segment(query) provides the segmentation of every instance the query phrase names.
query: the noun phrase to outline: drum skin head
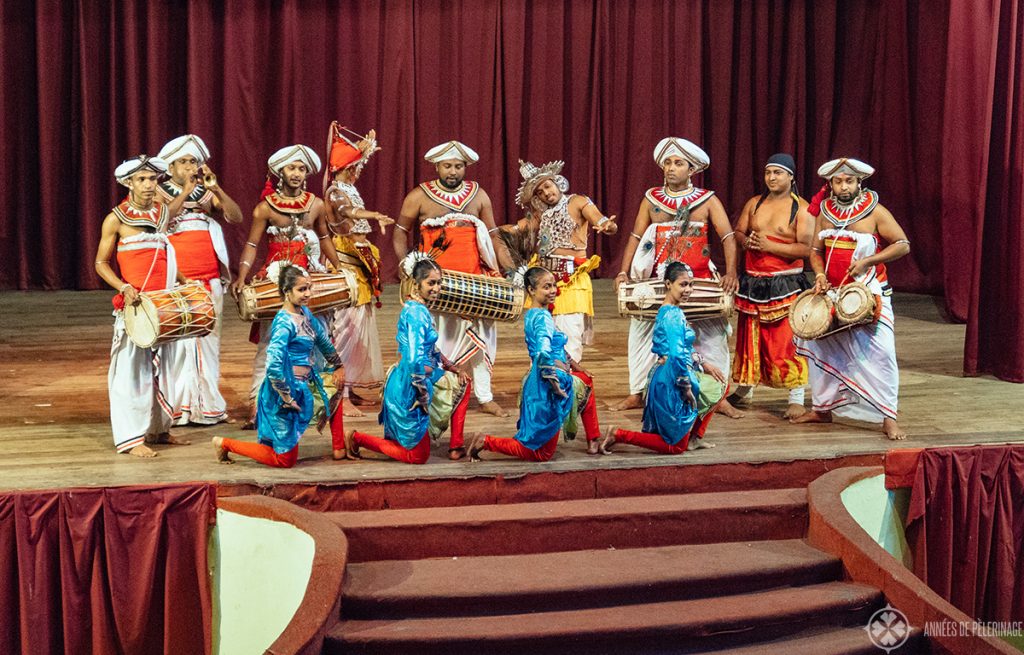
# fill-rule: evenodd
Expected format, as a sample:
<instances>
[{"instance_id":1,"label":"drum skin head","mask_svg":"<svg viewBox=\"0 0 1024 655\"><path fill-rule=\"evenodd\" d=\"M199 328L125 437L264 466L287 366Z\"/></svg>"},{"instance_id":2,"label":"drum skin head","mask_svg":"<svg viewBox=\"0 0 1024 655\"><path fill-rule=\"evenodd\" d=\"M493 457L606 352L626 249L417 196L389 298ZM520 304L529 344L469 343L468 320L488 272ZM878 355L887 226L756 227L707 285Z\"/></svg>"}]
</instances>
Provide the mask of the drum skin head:
<instances>
[{"instance_id":1,"label":"drum skin head","mask_svg":"<svg viewBox=\"0 0 1024 655\"><path fill-rule=\"evenodd\" d=\"M123 317L126 331L130 339L140 348L151 348L158 338L160 329L157 309L153 301L147 296L140 294L138 304L125 306Z\"/></svg>"},{"instance_id":2,"label":"drum skin head","mask_svg":"<svg viewBox=\"0 0 1024 655\"><path fill-rule=\"evenodd\" d=\"M844 286L838 292L836 303L836 319L841 324L854 324L868 322L874 316L875 304L873 295L863 283L855 282Z\"/></svg>"},{"instance_id":3,"label":"drum skin head","mask_svg":"<svg viewBox=\"0 0 1024 655\"><path fill-rule=\"evenodd\" d=\"M806 290L800 294L790 307L789 321L794 334L798 337L805 339L816 339L826 333L832 324L833 304L826 294L814 294L813 290Z\"/></svg>"}]
</instances>

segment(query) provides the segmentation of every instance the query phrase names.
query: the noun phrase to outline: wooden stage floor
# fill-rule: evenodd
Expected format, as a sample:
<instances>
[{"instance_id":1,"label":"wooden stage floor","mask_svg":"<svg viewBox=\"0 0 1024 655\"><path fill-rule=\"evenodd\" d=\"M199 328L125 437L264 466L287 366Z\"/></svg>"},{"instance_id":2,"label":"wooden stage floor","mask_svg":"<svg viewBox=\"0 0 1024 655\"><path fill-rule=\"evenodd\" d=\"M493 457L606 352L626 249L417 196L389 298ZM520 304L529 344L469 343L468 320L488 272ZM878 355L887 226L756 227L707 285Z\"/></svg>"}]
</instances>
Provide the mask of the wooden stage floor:
<instances>
[{"instance_id":1,"label":"wooden stage floor","mask_svg":"<svg viewBox=\"0 0 1024 655\"><path fill-rule=\"evenodd\" d=\"M229 300L223 334L221 388L238 423L175 429L176 434L193 439L191 446L157 446L161 456L146 461L113 452L106 379L111 332L110 292L0 292L0 440L5 454L0 462L0 488L46 488L203 480L260 485L463 476L706 463L791 461L883 452L892 445L881 433L857 424L791 426L780 418L787 397L783 391L759 389L744 419L714 418L707 436L718 447L680 456L661 456L627 447L612 456L588 457L583 438L561 446L554 460L540 464L501 459L476 463L447 461L444 436L427 465L415 466L376 460L336 463L329 459L330 441L311 429L300 444L300 463L292 470L276 470L242 459L232 467L216 464L208 439L215 435L254 440L254 433L237 429L246 410L254 346L247 341L248 325L239 320ZM995 443L1021 440L1024 426L1024 387L987 378L964 378L960 374L965 327L944 322L936 298L904 294L895 296L898 356L901 369L900 416L909 434L906 447ZM596 280L595 344L587 350L584 362L595 375L602 425L638 426L640 410L615 414L604 407L626 395L628 382L626 346L628 321L617 316L610 280ZM496 399L514 415L502 420L470 409L466 434L479 430L510 436L515 432L515 402L520 380L528 365L520 324L500 324L498 359L493 383ZM395 358L394 328L399 305L394 284L385 290L385 305L378 318L386 364ZM345 422L349 426L380 435L374 412Z\"/></svg>"}]
</instances>

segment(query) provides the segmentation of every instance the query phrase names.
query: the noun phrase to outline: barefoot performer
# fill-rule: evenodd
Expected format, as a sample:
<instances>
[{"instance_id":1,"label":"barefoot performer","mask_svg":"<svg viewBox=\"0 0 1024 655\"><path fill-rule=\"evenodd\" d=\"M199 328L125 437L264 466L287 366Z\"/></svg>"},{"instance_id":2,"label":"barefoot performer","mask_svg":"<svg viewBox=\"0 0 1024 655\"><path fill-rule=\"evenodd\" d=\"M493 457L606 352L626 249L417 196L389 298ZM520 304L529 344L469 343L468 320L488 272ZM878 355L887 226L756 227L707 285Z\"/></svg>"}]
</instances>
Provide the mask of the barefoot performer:
<instances>
[{"instance_id":1,"label":"barefoot performer","mask_svg":"<svg viewBox=\"0 0 1024 655\"><path fill-rule=\"evenodd\" d=\"M645 194L624 253L622 268L615 280L616 285L627 280L647 280L661 277L668 262L679 261L688 264L698 278L711 279L717 274L710 258L709 234L713 229L724 249L726 271L721 280L723 293L732 294L737 290L737 250L733 231L723 205L713 191L693 186L692 177L710 167L710 157L701 147L681 137L667 137L659 142L654 150L654 160L664 174L664 186L651 188ZM656 359L652 352L653 323L633 318L630 322L629 347L630 395L614 408L621 411L644 406L642 395ZM696 333L695 349L719 370L729 371L729 325L726 318L693 321L691 327ZM735 419L743 416L725 400L717 410Z\"/></svg>"},{"instance_id":2,"label":"barefoot performer","mask_svg":"<svg viewBox=\"0 0 1024 655\"><path fill-rule=\"evenodd\" d=\"M268 278L276 280L283 304L271 323L266 360L266 375L259 391L256 424L258 443L218 437L212 439L218 460L224 463L232 463L227 453L236 453L273 467L290 468L295 465L298 455L298 442L308 426L313 414L313 394L318 393L323 401L324 411L330 413L329 403L318 372L313 365L313 350L318 348L332 369L336 389L344 385L344 369L339 356L322 325L305 306L310 300L312 287L309 274L304 268L277 261L268 270Z\"/></svg>"},{"instance_id":3,"label":"barefoot performer","mask_svg":"<svg viewBox=\"0 0 1024 655\"><path fill-rule=\"evenodd\" d=\"M815 240L810 258L815 275L815 293L824 293L849 281L859 281L867 285L882 309L875 322L859 326L816 340L796 339L797 352L809 360L813 411L796 418L792 422L831 422L833 415L880 424L888 439L901 440L907 436L897 423L899 375L895 351L894 318L885 264L904 256L910 251L910 242L892 214L880 204L876 193L864 187L863 181L875 172L872 166L855 159L841 158L824 163L817 173L827 180L828 197L821 199ZM880 250L881 239L889 244ZM812 216L816 205L811 202Z\"/></svg>"},{"instance_id":4,"label":"barefoot performer","mask_svg":"<svg viewBox=\"0 0 1024 655\"><path fill-rule=\"evenodd\" d=\"M713 445L703 443L703 436L718 404L724 397L726 379L724 373L694 350L695 332L688 323L681 307L693 292L693 270L682 262L671 262L663 273L667 288L665 301L656 318L653 333L653 351L659 359L650 377L643 417L643 433L610 427L600 449L607 455L614 443L627 443L665 454L676 454Z\"/></svg>"},{"instance_id":5,"label":"barefoot performer","mask_svg":"<svg viewBox=\"0 0 1024 655\"><path fill-rule=\"evenodd\" d=\"M207 164L210 154L205 143L199 136L188 134L171 140L161 149L158 158L166 162L168 178L159 183L158 199L168 207L170 217L169 240L174 246L179 269L186 278L202 281L210 293L218 319L213 332L203 337L178 340L169 344L176 375L172 404L175 424L211 425L228 419L226 403L219 389L220 367L220 345L224 290L230 279L228 253L222 229L215 216L235 225L242 222L242 214L238 205L218 183L217 177Z\"/></svg>"},{"instance_id":6,"label":"barefoot performer","mask_svg":"<svg viewBox=\"0 0 1024 655\"><path fill-rule=\"evenodd\" d=\"M354 142L343 134L344 129L335 120L330 127L328 149L328 165L325 177L324 199L328 226L333 235L332 239L339 261L353 271L358 283L356 302L352 307L334 310L331 330L334 343L346 367L346 387L341 391L344 416L358 417L364 414L352 404L352 388L377 395L384 379L384 370L376 320L376 309L381 306L380 251L367 239L371 231L370 220L377 222L383 235L385 226L395 222L383 213L368 210L355 184L369 158L379 150L374 131Z\"/></svg>"},{"instance_id":7,"label":"barefoot performer","mask_svg":"<svg viewBox=\"0 0 1024 655\"><path fill-rule=\"evenodd\" d=\"M385 383L379 423L384 426L384 439L356 431L345 434L346 449L335 453L335 458L358 458L360 448L366 448L410 464L424 464L429 458L431 441L442 433L450 421L452 444L463 443L464 419L468 405L471 383L467 373L443 356L437 347L438 335L425 302L434 299L440 290L442 270L434 261L424 256L413 255L402 261L414 283L413 295L405 302L399 317L396 337L400 359L389 371ZM455 389L453 393L440 394L441 388Z\"/></svg>"},{"instance_id":8,"label":"barefoot performer","mask_svg":"<svg viewBox=\"0 0 1024 655\"><path fill-rule=\"evenodd\" d=\"M414 229L418 232L419 250L436 252L435 259L441 268L475 274L499 275L493 240L496 230L490 198L477 182L464 180L466 167L479 161L478 154L461 142L453 140L434 147L425 154L425 159L436 166L437 179L422 183L408 193L403 202L400 216L393 234L393 247L399 259L404 259L409 249L409 237ZM473 390L482 411L501 417L510 415L494 401L491 386L491 372L496 355L497 331L493 319L465 319L451 314L435 313L441 354L458 364L467 364L472 370ZM461 442L455 453L460 456L464 451Z\"/></svg>"},{"instance_id":9,"label":"barefoot performer","mask_svg":"<svg viewBox=\"0 0 1024 655\"><path fill-rule=\"evenodd\" d=\"M188 444L169 435L173 411L169 401L174 389L174 369L168 346L142 349L136 346L126 335L123 316L124 307L138 302L140 292L169 289L184 279L177 271L173 248L167 239L168 209L155 200L158 176L166 165L157 158L140 155L123 162L115 169L115 179L129 190L128 196L104 218L95 261L96 273L118 293L113 299L115 321L108 380L112 432L116 451L142 457L155 457L157 453L145 445L146 441L161 443ZM115 251L120 277L110 264Z\"/></svg>"},{"instance_id":10,"label":"barefoot performer","mask_svg":"<svg viewBox=\"0 0 1024 655\"><path fill-rule=\"evenodd\" d=\"M593 341L593 293L589 272L598 268L601 259L598 255L587 256L590 227L598 234L614 235L617 231L616 216L606 217L586 195L568 194L569 183L560 173L564 165L561 161L550 162L540 167L520 160L520 174L523 180L517 192L516 201L528 214L510 230L535 232L537 237L533 262L549 271L557 278L558 294L552 313L555 325L568 339L565 350L576 363L582 360L584 346Z\"/></svg>"},{"instance_id":11,"label":"barefoot performer","mask_svg":"<svg viewBox=\"0 0 1024 655\"><path fill-rule=\"evenodd\" d=\"M816 220L806 212L807 202L797 195L795 180L795 162L791 154L779 153L769 158L764 170L765 190L761 195L750 198L744 207L735 226L738 245L744 249L745 269L741 276L735 302L738 315L735 358L733 362L732 379L737 385L733 398L750 400L755 385L789 389L788 407L784 418L794 418L805 413L804 400L808 376L807 360L797 354L788 317L789 308L799 294L811 287L804 272L804 258L809 256Z\"/></svg>"},{"instance_id":12,"label":"barefoot performer","mask_svg":"<svg viewBox=\"0 0 1024 655\"><path fill-rule=\"evenodd\" d=\"M523 383L520 416L517 423L518 432L511 438L501 438L478 433L470 449L471 460L476 460L483 449L531 461L549 461L556 451L560 431L572 413L577 412L583 422L588 443L588 453L597 454L600 433L592 377L567 351L568 336L558 329L548 307L555 302L558 290L554 275L543 267L532 267L524 274L524 284L534 306L524 314L525 341L532 361L531 368ZM586 398L582 403L577 400L580 394Z\"/></svg>"},{"instance_id":13,"label":"barefoot performer","mask_svg":"<svg viewBox=\"0 0 1024 655\"><path fill-rule=\"evenodd\" d=\"M268 265L276 261L287 261L312 272L322 272L326 270L321 260L323 255L337 269L339 263L327 229L323 202L305 188L308 176L320 171L321 162L317 154L308 146L297 144L281 148L268 158L268 176L261 201L253 210L250 232L239 263L238 276L230 288L233 297L237 299L246 282L254 261L259 244L265 233L269 239L264 265L253 277L264 278ZM254 323L249 339L257 344L250 393L250 417L243 429L255 428L256 400L265 375L266 365L266 350L269 339L269 325L265 323ZM271 176L278 178L277 187L271 186Z\"/></svg>"}]
</instances>

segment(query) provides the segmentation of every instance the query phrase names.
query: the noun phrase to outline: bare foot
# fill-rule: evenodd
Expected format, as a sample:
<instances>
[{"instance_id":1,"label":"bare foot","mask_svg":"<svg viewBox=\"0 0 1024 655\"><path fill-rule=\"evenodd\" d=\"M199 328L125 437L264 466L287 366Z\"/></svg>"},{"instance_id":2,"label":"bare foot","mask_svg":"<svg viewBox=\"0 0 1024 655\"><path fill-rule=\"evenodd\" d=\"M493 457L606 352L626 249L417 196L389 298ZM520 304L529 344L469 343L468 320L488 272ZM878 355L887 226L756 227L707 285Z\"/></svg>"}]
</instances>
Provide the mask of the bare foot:
<instances>
[{"instance_id":1,"label":"bare foot","mask_svg":"<svg viewBox=\"0 0 1024 655\"><path fill-rule=\"evenodd\" d=\"M169 433L168 432L157 434L153 442L159 444L182 445L190 445L192 441L174 436Z\"/></svg>"},{"instance_id":2,"label":"bare foot","mask_svg":"<svg viewBox=\"0 0 1024 655\"><path fill-rule=\"evenodd\" d=\"M599 448L600 452L605 455L613 454L611 448L616 442L615 434L617 430L617 426L610 426L604 431L604 436L600 443Z\"/></svg>"},{"instance_id":3,"label":"bare foot","mask_svg":"<svg viewBox=\"0 0 1024 655\"><path fill-rule=\"evenodd\" d=\"M342 405L343 415L347 417L360 417L365 416L363 412L357 408L349 398L344 398L342 401Z\"/></svg>"},{"instance_id":4,"label":"bare foot","mask_svg":"<svg viewBox=\"0 0 1024 655\"><path fill-rule=\"evenodd\" d=\"M792 420L804 415L808 410L802 405L800 404L790 403L783 415L783 418Z\"/></svg>"},{"instance_id":5,"label":"bare foot","mask_svg":"<svg viewBox=\"0 0 1024 655\"><path fill-rule=\"evenodd\" d=\"M470 442L470 445L468 449L469 460L472 462L476 462L481 461L480 454L484 448L484 443L486 436L484 432L476 432L473 436Z\"/></svg>"},{"instance_id":6,"label":"bare foot","mask_svg":"<svg viewBox=\"0 0 1024 655\"><path fill-rule=\"evenodd\" d=\"M896 420L889 418L885 418L883 421L883 429L888 439L896 441L906 440L907 433L901 429Z\"/></svg>"},{"instance_id":7,"label":"bare foot","mask_svg":"<svg viewBox=\"0 0 1024 655\"><path fill-rule=\"evenodd\" d=\"M254 430L256 429L256 424L255 417L250 417L243 423L240 429L245 431Z\"/></svg>"},{"instance_id":8,"label":"bare foot","mask_svg":"<svg viewBox=\"0 0 1024 655\"><path fill-rule=\"evenodd\" d=\"M154 451L144 444L140 444L126 452L132 456L142 458L150 458L157 457L158 453Z\"/></svg>"},{"instance_id":9,"label":"bare foot","mask_svg":"<svg viewBox=\"0 0 1024 655\"><path fill-rule=\"evenodd\" d=\"M630 394L617 404L608 408L612 411L625 411L627 410L643 408L644 406L643 398L641 394Z\"/></svg>"},{"instance_id":10,"label":"bare foot","mask_svg":"<svg viewBox=\"0 0 1024 655\"><path fill-rule=\"evenodd\" d=\"M735 407L738 406L750 407L752 403L753 394L752 392L742 396L734 393L726 397L726 401Z\"/></svg>"},{"instance_id":11,"label":"bare foot","mask_svg":"<svg viewBox=\"0 0 1024 655\"><path fill-rule=\"evenodd\" d=\"M479 409L481 411L502 418L511 416L509 412L505 410L493 400L480 404Z\"/></svg>"},{"instance_id":12,"label":"bare foot","mask_svg":"<svg viewBox=\"0 0 1024 655\"><path fill-rule=\"evenodd\" d=\"M688 443L687 450L692 451L696 450L705 449L715 448L717 445L706 441L702 438L691 438Z\"/></svg>"},{"instance_id":13,"label":"bare foot","mask_svg":"<svg viewBox=\"0 0 1024 655\"><path fill-rule=\"evenodd\" d=\"M350 396L351 403L356 406L370 407L378 405L379 401L354 394Z\"/></svg>"},{"instance_id":14,"label":"bare foot","mask_svg":"<svg viewBox=\"0 0 1024 655\"><path fill-rule=\"evenodd\" d=\"M794 424L807 423L832 423L832 416L831 412L826 412L808 411L801 415L790 419L790 422Z\"/></svg>"},{"instance_id":15,"label":"bare foot","mask_svg":"<svg viewBox=\"0 0 1024 655\"><path fill-rule=\"evenodd\" d=\"M467 452L465 447L457 447L455 448L449 448L448 453L449 459L453 461L457 461L466 457Z\"/></svg>"},{"instance_id":16,"label":"bare foot","mask_svg":"<svg viewBox=\"0 0 1024 655\"><path fill-rule=\"evenodd\" d=\"M223 438L219 437L212 437L211 442L215 451L217 461L222 464L233 464L234 462L229 456L228 451L223 448Z\"/></svg>"},{"instance_id":17,"label":"bare foot","mask_svg":"<svg viewBox=\"0 0 1024 655\"><path fill-rule=\"evenodd\" d=\"M716 413L724 415L730 418L737 419L744 417L745 414L734 407L730 403L728 399L723 399L716 408Z\"/></svg>"},{"instance_id":18,"label":"bare foot","mask_svg":"<svg viewBox=\"0 0 1024 655\"><path fill-rule=\"evenodd\" d=\"M345 432L344 437L345 449L341 451L344 458L352 460L361 459L359 447L354 440L354 436L355 430L349 430ZM335 455L339 452L338 451L334 451ZM334 459L339 459L336 455Z\"/></svg>"},{"instance_id":19,"label":"bare foot","mask_svg":"<svg viewBox=\"0 0 1024 655\"><path fill-rule=\"evenodd\" d=\"M587 444L587 451L586 451L588 455L600 455L600 445L601 437L592 439L588 439Z\"/></svg>"}]
</instances>

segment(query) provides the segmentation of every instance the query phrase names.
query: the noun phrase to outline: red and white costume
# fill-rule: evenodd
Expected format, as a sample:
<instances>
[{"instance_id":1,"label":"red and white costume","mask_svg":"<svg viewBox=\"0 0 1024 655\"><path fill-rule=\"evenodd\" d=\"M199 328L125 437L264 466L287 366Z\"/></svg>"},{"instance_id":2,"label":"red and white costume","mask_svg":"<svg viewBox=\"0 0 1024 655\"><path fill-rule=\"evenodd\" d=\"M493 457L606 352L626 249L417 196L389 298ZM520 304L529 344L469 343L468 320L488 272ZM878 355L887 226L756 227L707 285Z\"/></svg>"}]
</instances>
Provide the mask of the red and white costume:
<instances>
[{"instance_id":1,"label":"red and white costume","mask_svg":"<svg viewBox=\"0 0 1024 655\"><path fill-rule=\"evenodd\" d=\"M877 321L815 340L794 339L799 353L808 359L813 408L817 412L830 411L839 416L875 423L897 418L899 374L895 351L894 316L891 304L891 289L888 283L884 263L867 270L858 280L868 286L882 308ZM878 204L877 194L866 189L850 207L843 207L830 197L821 203L821 213L833 227L820 231L824 246L825 272L830 284L835 287L844 282L850 263L874 255L880 248L878 235L853 231L846 228L869 216Z\"/></svg>"},{"instance_id":2,"label":"red and white costume","mask_svg":"<svg viewBox=\"0 0 1024 655\"><path fill-rule=\"evenodd\" d=\"M661 279L668 263L675 260L685 263L693 269L695 279L712 279L715 275L715 268L710 259L710 248L708 239L709 223L691 221L688 215L713 197L714 191L695 187L674 194L666 187L654 187L644 194L656 213L664 213L671 217L680 217L667 222L651 223L643 234L631 264L629 276L632 280ZM646 389L648 377L657 359L652 351L654 322L631 317L629 339L630 394L640 394ZM729 371L729 354L728 339L730 327L727 319L718 318L690 322L696 334L694 349L715 366L724 371Z\"/></svg>"},{"instance_id":3,"label":"red and white costume","mask_svg":"<svg viewBox=\"0 0 1024 655\"><path fill-rule=\"evenodd\" d=\"M175 385L171 399L175 425L196 424L211 425L227 419L226 403L219 390L221 329L225 279L221 275L228 276L228 252L221 227L212 216L213 193L198 185L185 201L179 214L170 219L168 238L174 246L179 269L186 279L202 281L210 292L217 318L215 329L208 336L177 340L166 347L176 372ZM201 167L210 155L201 139L194 135L185 135L168 142L158 156L168 163L189 155L194 156ZM182 193L182 188L169 179L158 186L158 198L166 205Z\"/></svg>"},{"instance_id":4,"label":"red and white costume","mask_svg":"<svg viewBox=\"0 0 1024 655\"><path fill-rule=\"evenodd\" d=\"M122 311L125 300L119 293L114 299L114 329L108 378L111 424L115 448L122 453L144 443L146 436L169 432L173 411L169 401L174 387L174 369L166 346L143 349L136 346L126 335ZM163 232L168 220L166 207L155 202L150 210L141 211L132 207L126 199L112 211L124 225L153 230L121 239L118 243L116 255L121 277L139 291L156 291L173 287L177 275L174 249Z\"/></svg>"},{"instance_id":5,"label":"red and white costume","mask_svg":"<svg viewBox=\"0 0 1024 655\"><path fill-rule=\"evenodd\" d=\"M419 226L421 251L432 251L432 257L441 268L475 274L497 275L498 263L487 227L478 217L465 213L479 192L479 183L465 180L457 189L451 190L433 180L419 185L426 197L448 211L443 215L422 220ZM491 387L491 371L496 356L497 332L494 320L482 319L465 319L451 314L430 312L436 319L438 338L437 346L444 356L457 364L468 364L471 369L473 393L481 404L494 399ZM426 153L425 159L434 164L450 159L460 159L468 165L478 161L478 155L471 149L455 140L435 147ZM435 249L434 244L447 243L443 249Z\"/></svg>"}]
</instances>

